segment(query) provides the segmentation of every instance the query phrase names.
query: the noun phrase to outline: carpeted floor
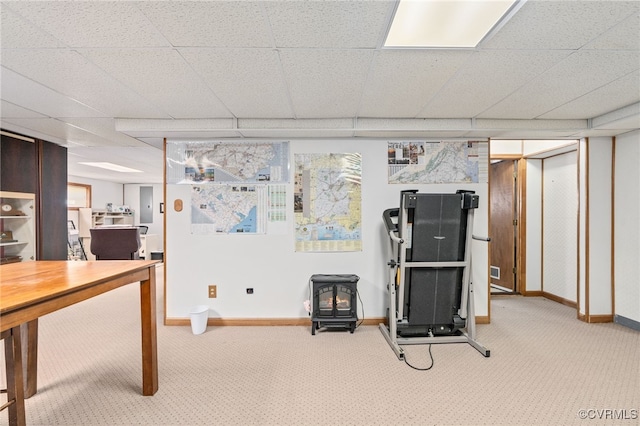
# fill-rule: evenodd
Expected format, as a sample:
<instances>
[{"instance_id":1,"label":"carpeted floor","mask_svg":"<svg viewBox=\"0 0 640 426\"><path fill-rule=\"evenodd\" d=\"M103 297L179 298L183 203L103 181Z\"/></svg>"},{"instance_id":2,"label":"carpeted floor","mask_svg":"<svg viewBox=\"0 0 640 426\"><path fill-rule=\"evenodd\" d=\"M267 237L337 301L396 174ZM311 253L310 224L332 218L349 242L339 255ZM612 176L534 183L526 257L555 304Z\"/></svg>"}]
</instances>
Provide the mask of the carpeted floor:
<instances>
[{"instance_id":1,"label":"carpeted floor","mask_svg":"<svg viewBox=\"0 0 640 426\"><path fill-rule=\"evenodd\" d=\"M142 397L138 299L137 285L130 285L41 318L40 322L38 394L26 401L28 425L425 425L526 424L640 424L640 333L615 324L586 324L577 320L573 309L545 299L498 295L492 299L492 324L478 326L478 340L492 352L486 359L468 344L433 344L434 367L428 371L416 371L397 359L376 326L360 326L353 335L344 331L321 331L312 337L310 327L209 327L203 335L193 335L189 327L161 326L162 310L158 312L159 391L154 397ZM427 345L404 345L407 361L419 368L431 365ZM0 425L7 424L6 410L0 417ZM160 287L158 307L162 307Z\"/></svg>"}]
</instances>

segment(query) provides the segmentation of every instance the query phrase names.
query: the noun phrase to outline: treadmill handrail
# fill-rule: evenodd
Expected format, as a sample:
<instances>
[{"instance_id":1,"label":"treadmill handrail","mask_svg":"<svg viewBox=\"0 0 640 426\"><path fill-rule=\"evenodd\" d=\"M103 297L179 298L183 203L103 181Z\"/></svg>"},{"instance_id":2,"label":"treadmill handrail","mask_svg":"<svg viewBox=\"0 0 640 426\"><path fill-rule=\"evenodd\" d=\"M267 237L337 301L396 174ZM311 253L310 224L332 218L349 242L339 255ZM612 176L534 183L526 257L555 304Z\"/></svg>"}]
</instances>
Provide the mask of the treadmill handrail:
<instances>
[{"instance_id":1,"label":"treadmill handrail","mask_svg":"<svg viewBox=\"0 0 640 426\"><path fill-rule=\"evenodd\" d=\"M396 236L395 233L397 231L393 230L390 230L389 233L390 239L396 243L399 244L404 244L404 240L403 239Z\"/></svg>"}]
</instances>

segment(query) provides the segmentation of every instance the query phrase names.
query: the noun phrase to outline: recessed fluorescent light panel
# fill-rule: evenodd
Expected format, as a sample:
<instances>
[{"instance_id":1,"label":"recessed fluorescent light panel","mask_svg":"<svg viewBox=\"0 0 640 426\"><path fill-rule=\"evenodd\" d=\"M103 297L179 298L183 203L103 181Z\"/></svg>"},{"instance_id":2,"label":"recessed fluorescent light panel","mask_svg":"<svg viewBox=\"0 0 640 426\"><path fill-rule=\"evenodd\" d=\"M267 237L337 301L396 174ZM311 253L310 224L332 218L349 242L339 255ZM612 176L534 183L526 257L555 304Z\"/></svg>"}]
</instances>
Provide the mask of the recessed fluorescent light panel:
<instances>
[{"instance_id":1,"label":"recessed fluorescent light panel","mask_svg":"<svg viewBox=\"0 0 640 426\"><path fill-rule=\"evenodd\" d=\"M395 14L384 45L386 47L459 48L475 48L485 36L495 27L503 25L507 21L503 19L519 0L399 0Z\"/></svg>"},{"instance_id":2,"label":"recessed fluorescent light panel","mask_svg":"<svg viewBox=\"0 0 640 426\"><path fill-rule=\"evenodd\" d=\"M88 165L89 166L101 168L113 171L127 173L142 173L142 171L135 169L130 168L107 162L79 162L78 164Z\"/></svg>"}]
</instances>

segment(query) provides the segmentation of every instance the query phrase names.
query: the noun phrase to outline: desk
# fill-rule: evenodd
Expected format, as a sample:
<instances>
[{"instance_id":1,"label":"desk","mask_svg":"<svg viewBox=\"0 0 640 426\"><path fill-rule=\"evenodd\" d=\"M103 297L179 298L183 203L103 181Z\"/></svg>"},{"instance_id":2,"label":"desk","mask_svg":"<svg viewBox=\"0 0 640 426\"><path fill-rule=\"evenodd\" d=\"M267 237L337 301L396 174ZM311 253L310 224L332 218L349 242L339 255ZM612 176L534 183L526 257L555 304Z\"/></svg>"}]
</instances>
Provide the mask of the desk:
<instances>
[{"instance_id":1,"label":"desk","mask_svg":"<svg viewBox=\"0 0 640 426\"><path fill-rule=\"evenodd\" d=\"M24 398L35 394L37 387L37 322L39 317L125 285L140 281L140 300L142 347L142 394L146 396L154 395L158 389L157 343L155 292L155 261L134 260L128 261L38 261L8 264L0 266L0 330L5 341L5 355L14 367L7 374L7 392L10 399L15 398L17 402L9 406L10 425L25 425ZM26 324L27 336L26 378L23 382L23 366L21 324Z\"/></svg>"}]
</instances>

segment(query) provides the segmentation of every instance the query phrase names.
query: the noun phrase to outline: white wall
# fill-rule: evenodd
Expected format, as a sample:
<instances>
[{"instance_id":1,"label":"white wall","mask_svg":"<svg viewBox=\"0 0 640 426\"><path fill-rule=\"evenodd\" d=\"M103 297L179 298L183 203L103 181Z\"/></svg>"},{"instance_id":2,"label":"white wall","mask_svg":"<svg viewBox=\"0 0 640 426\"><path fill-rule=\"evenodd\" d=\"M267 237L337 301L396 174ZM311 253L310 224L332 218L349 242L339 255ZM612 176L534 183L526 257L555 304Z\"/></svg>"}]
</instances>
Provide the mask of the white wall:
<instances>
[{"instance_id":1,"label":"white wall","mask_svg":"<svg viewBox=\"0 0 640 426\"><path fill-rule=\"evenodd\" d=\"M612 140L610 136L601 138L590 138L585 145L586 151L583 156L588 155L588 207L589 221L586 235L581 235L581 241L588 241L589 247L589 256L580 262L585 262L585 268L588 274L589 284L588 289L585 294L586 311L581 307L580 314L597 315L612 315L611 251L612 237L611 233L612 213L611 209L612 203L611 185L612 181ZM581 188L581 194L587 192L585 188ZM580 216L586 218L586 212ZM581 157L584 151L581 147Z\"/></svg>"},{"instance_id":2,"label":"white wall","mask_svg":"<svg viewBox=\"0 0 640 426\"><path fill-rule=\"evenodd\" d=\"M639 282L640 272L640 139L640 131L636 131L616 137L615 150L615 170L614 179L615 183L614 200L615 211L614 216L615 229L614 234L614 243L615 263L614 267L615 287L615 315L618 322L632 322L636 328L640 327L640 286Z\"/></svg>"},{"instance_id":3,"label":"white wall","mask_svg":"<svg viewBox=\"0 0 640 426\"><path fill-rule=\"evenodd\" d=\"M552 151L553 151L561 147L572 146L577 141L573 140L526 140L523 144L523 156L531 156Z\"/></svg>"},{"instance_id":4,"label":"white wall","mask_svg":"<svg viewBox=\"0 0 640 426\"><path fill-rule=\"evenodd\" d=\"M164 220L164 214L160 212L160 203L164 203L163 184L124 184L124 204L129 206L133 210L135 211L134 220L134 225L141 225L139 212L140 208L140 187L147 186L151 186L153 189L153 223L144 223L144 225L149 227L148 234L158 235L159 239L158 244L162 247L164 239L164 232L163 228Z\"/></svg>"},{"instance_id":5,"label":"white wall","mask_svg":"<svg viewBox=\"0 0 640 426\"><path fill-rule=\"evenodd\" d=\"M578 222L578 232L577 236L579 244L578 249L578 286L576 299L579 313L585 315L588 310L587 306L588 302L587 285L587 273L588 269L587 248L587 226L588 196L587 190L588 174L587 167L588 151L586 139L581 139L578 144L579 145L578 154L578 197L578 207L579 211Z\"/></svg>"},{"instance_id":6,"label":"white wall","mask_svg":"<svg viewBox=\"0 0 640 426\"><path fill-rule=\"evenodd\" d=\"M124 204L123 191L123 184L72 176L68 176L68 182L79 183L89 185L91 185L91 208L101 210L107 209L106 208L107 203L111 203L115 206Z\"/></svg>"},{"instance_id":7,"label":"white wall","mask_svg":"<svg viewBox=\"0 0 640 426\"><path fill-rule=\"evenodd\" d=\"M112 203L115 205L123 205L123 186L122 184L98 180L79 177L71 175L67 177L67 181L73 183L78 183L92 186L91 187L91 207L94 209L104 210L107 203ZM79 226L79 216L77 210L68 210L68 220L72 220L77 230ZM88 252L88 247L84 249Z\"/></svg>"},{"instance_id":8,"label":"white wall","mask_svg":"<svg viewBox=\"0 0 640 426\"><path fill-rule=\"evenodd\" d=\"M417 189L423 192L451 193L459 189L474 189L480 198L480 206L475 213L474 234L486 237L488 230L488 184L392 185L387 184L387 140L291 140L291 160L298 153L359 152L362 156L362 251L337 253L302 253L294 251L293 194L293 183L288 184L288 233L280 235L194 235L190 233L190 185L167 185L165 270L166 274L166 318L187 318L190 306L205 304L211 306L210 316L224 318L303 318L308 316L303 307L303 301L310 298L308 283L311 274L356 273L360 278L358 289L365 310L358 315L365 318L382 318L386 316L386 288L388 275L389 241L382 219L384 209L399 207L400 191L404 189ZM472 246L473 266L472 277L474 285L477 316L488 316L488 246L486 242L474 241ZM218 298L212 299L207 298L207 285L217 284ZM175 199L185 200L185 208L179 213L173 209ZM246 295L246 287L254 288L254 295Z\"/></svg>"},{"instance_id":9,"label":"white wall","mask_svg":"<svg viewBox=\"0 0 640 426\"><path fill-rule=\"evenodd\" d=\"M526 264L526 292L542 291L542 185L542 160L538 159L527 159L526 162Z\"/></svg>"},{"instance_id":10,"label":"white wall","mask_svg":"<svg viewBox=\"0 0 640 426\"><path fill-rule=\"evenodd\" d=\"M490 140L490 156L511 155L522 155L523 145L523 140Z\"/></svg>"},{"instance_id":11,"label":"white wall","mask_svg":"<svg viewBox=\"0 0 640 426\"><path fill-rule=\"evenodd\" d=\"M577 302L577 278L578 252L577 239L578 210L577 155L575 151L569 153L543 159L543 291L561 298L570 302Z\"/></svg>"}]
</instances>

